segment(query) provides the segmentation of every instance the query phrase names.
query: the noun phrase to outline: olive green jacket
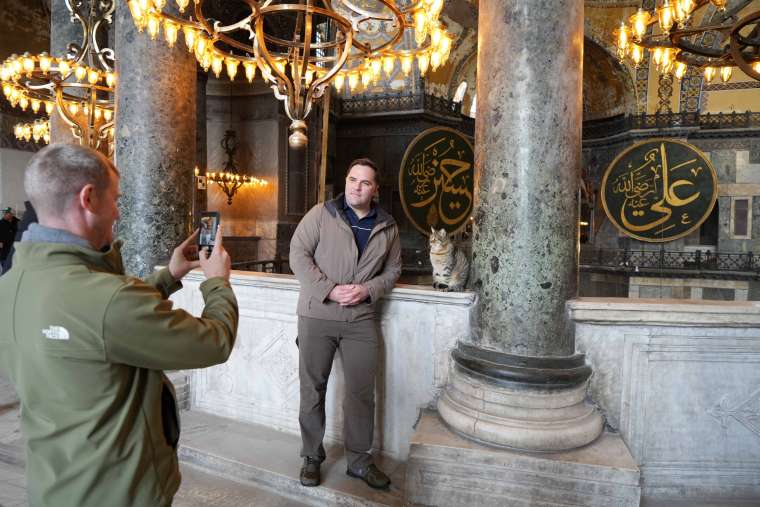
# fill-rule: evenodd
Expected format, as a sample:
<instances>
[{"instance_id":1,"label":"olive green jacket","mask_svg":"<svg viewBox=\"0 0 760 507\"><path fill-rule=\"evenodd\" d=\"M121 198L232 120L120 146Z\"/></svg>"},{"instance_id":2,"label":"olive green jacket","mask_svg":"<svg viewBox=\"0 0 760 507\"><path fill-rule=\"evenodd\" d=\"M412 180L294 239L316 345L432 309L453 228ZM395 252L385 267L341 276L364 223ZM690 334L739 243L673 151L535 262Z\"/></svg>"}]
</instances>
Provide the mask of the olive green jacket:
<instances>
[{"instance_id":1,"label":"olive green jacket","mask_svg":"<svg viewBox=\"0 0 760 507\"><path fill-rule=\"evenodd\" d=\"M146 282L124 275L119 241L104 253L73 244L17 242L13 268L0 279L0 372L10 376L21 402L21 429L26 442L26 466L28 497L31 506L72 507L169 506L180 483L176 446L180 430L173 389L162 370L199 368L225 362L234 346L238 318L237 302L229 283L220 278L209 279L200 286L206 304L201 319L173 308L167 297L180 286L166 269L156 273Z\"/></svg>"},{"instance_id":2,"label":"olive green jacket","mask_svg":"<svg viewBox=\"0 0 760 507\"><path fill-rule=\"evenodd\" d=\"M343 211L343 193L333 200L315 205L303 218L298 225L291 240L289 258L290 266L301 285L297 309L298 316L328 320L352 322L374 318L376 305L381 297L392 290L401 273L401 251L398 227L393 217L381 208L377 208L377 220L371 232L363 253L360 257L351 227ZM369 301L345 307L327 298L337 284L363 284L369 292Z\"/></svg>"}]
</instances>

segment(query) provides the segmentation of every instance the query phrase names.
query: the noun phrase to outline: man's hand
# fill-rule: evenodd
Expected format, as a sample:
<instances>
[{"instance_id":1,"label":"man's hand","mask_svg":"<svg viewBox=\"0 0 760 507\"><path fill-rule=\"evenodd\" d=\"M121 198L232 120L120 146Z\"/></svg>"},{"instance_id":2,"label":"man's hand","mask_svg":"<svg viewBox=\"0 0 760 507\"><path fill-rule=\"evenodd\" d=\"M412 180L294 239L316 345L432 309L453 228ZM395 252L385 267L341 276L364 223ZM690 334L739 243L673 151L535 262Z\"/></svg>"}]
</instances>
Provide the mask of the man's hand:
<instances>
[{"instance_id":1,"label":"man's hand","mask_svg":"<svg viewBox=\"0 0 760 507\"><path fill-rule=\"evenodd\" d=\"M195 232L182 243L174 249L169 263L168 268L173 278L178 281L182 279L190 270L197 268L200 264L198 260L191 260L196 257L198 250L196 243L196 239L199 232L197 228Z\"/></svg>"},{"instance_id":2,"label":"man's hand","mask_svg":"<svg viewBox=\"0 0 760 507\"><path fill-rule=\"evenodd\" d=\"M222 227L220 224L217 229L213 250L210 254L206 249L201 249L199 255L200 265L207 279L215 277L221 277L229 281L231 266L231 261L229 256L222 244Z\"/></svg>"},{"instance_id":3,"label":"man's hand","mask_svg":"<svg viewBox=\"0 0 760 507\"><path fill-rule=\"evenodd\" d=\"M369 291L364 285L358 284L348 284L344 285L336 285L332 290L328 296L329 299L338 303L342 306L349 306L357 304L365 300L369 297Z\"/></svg>"}]
</instances>

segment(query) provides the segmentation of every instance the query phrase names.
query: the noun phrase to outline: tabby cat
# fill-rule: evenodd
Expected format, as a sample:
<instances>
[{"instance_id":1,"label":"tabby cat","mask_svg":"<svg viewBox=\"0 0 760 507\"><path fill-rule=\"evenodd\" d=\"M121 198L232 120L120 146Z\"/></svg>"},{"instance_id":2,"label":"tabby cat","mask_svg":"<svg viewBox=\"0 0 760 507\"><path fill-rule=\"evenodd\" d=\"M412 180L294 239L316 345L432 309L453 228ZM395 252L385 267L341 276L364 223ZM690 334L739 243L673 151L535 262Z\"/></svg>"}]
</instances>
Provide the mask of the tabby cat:
<instances>
[{"instance_id":1,"label":"tabby cat","mask_svg":"<svg viewBox=\"0 0 760 507\"><path fill-rule=\"evenodd\" d=\"M469 260L463 251L455 246L444 229L436 230L432 227L429 239L430 251L430 259L433 269L433 287L438 290L445 291L461 291L465 288L469 272Z\"/></svg>"}]
</instances>

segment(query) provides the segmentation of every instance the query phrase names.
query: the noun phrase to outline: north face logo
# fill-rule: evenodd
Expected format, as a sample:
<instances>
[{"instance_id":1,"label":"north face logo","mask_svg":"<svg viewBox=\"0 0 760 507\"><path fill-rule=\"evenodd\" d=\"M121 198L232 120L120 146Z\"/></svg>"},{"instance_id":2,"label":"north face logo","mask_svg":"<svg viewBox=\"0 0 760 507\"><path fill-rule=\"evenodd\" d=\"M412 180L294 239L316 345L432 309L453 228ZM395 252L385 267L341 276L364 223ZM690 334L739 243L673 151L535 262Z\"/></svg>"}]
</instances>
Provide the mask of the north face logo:
<instances>
[{"instance_id":1,"label":"north face logo","mask_svg":"<svg viewBox=\"0 0 760 507\"><path fill-rule=\"evenodd\" d=\"M70 336L68 330L63 327L59 326L52 326L52 325L47 328L42 330L42 334L49 339L54 340L69 340Z\"/></svg>"}]
</instances>

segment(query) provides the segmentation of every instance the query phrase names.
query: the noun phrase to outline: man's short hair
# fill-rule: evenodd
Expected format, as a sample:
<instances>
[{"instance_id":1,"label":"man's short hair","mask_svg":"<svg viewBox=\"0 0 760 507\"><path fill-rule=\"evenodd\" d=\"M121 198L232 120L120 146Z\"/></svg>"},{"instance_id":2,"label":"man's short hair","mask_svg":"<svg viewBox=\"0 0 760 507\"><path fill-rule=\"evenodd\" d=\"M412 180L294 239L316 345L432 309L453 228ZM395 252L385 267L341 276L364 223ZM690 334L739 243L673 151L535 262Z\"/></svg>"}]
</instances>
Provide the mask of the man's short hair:
<instances>
[{"instance_id":1,"label":"man's short hair","mask_svg":"<svg viewBox=\"0 0 760 507\"><path fill-rule=\"evenodd\" d=\"M359 158L354 160L350 163L346 174L350 173L350 171L354 166L359 165L367 166L373 169L375 177L375 183L379 183L378 175L379 171L377 166L371 159L367 158Z\"/></svg>"},{"instance_id":2,"label":"man's short hair","mask_svg":"<svg viewBox=\"0 0 760 507\"><path fill-rule=\"evenodd\" d=\"M85 185L92 184L99 193L108 188L111 171L119 174L112 162L101 153L88 147L72 144L59 143L45 147L32 157L25 172L24 188L34 208L41 216L49 216L63 213Z\"/></svg>"}]
</instances>

